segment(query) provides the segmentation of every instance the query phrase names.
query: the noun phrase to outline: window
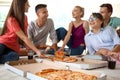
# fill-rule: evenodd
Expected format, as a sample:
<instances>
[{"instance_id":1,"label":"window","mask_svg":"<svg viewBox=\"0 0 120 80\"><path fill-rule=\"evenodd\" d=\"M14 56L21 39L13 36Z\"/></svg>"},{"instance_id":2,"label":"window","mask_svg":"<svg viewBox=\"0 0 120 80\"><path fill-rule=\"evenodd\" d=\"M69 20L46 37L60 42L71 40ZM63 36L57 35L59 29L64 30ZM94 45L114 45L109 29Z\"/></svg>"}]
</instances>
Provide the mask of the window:
<instances>
[{"instance_id":1,"label":"window","mask_svg":"<svg viewBox=\"0 0 120 80\"><path fill-rule=\"evenodd\" d=\"M0 28L2 28L5 20L6 18L7 12L8 14L9 6L0 6Z\"/></svg>"}]
</instances>

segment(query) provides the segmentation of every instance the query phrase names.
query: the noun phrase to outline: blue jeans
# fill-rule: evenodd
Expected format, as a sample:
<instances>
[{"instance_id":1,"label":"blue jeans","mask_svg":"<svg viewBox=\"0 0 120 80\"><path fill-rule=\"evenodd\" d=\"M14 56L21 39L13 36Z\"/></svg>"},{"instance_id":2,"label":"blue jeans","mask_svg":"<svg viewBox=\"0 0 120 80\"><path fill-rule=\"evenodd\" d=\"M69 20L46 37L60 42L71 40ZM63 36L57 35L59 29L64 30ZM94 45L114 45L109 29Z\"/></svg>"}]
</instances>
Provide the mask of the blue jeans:
<instances>
[{"instance_id":1,"label":"blue jeans","mask_svg":"<svg viewBox=\"0 0 120 80\"><path fill-rule=\"evenodd\" d=\"M71 36L67 44L66 44L71 50L71 55L78 55L82 54L85 48L85 46L79 46L75 48L72 48L72 41L73 37ZM60 40L64 40L64 39L67 33L67 30L65 28L61 27L57 29L56 32L58 39L58 43Z\"/></svg>"},{"instance_id":2,"label":"blue jeans","mask_svg":"<svg viewBox=\"0 0 120 80\"><path fill-rule=\"evenodd\" d=\"M0 64L3 64L8 61L14 61L19 60L19 57L18 53L12 50L6 46L0 43Z\"/></svg>"}]
</instances>

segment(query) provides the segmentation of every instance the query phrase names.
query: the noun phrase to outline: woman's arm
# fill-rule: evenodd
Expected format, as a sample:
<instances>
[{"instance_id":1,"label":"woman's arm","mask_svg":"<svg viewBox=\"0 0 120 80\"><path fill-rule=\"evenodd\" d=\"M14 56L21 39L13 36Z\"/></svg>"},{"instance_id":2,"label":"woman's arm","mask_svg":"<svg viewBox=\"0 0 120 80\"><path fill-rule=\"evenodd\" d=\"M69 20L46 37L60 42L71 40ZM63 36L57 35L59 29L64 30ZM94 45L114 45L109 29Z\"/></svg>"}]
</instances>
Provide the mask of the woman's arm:
<instances>
[{"instance_id":1,"label":"woman's arm","mask_svg":"<svg viewBox=\"0 0 120 80\"><path fill-rule=\"evenodd\" d=\"M86 34L89 32L89 23L86 21L84 21L83 26L84 29Z\"/></svg>"},{"instance_id":2,"label":"woman's arm","mask_svg":"<svg viewBox=\"0 0 120 80\"><path fill-rule=\"evenodd\" d=\"M63 42L62 49L61 47L62 51L69 40L70 38L73 25L73 23L72 21L69 25L69 28L66 36L65 37L65 38Z\"/></svg>"},{"instance_id":3,"label":"woman's arm","mask_svg":"<svg viewBox=\"0 0 120 80\"><path fill-rule=\"evenodd\" d=\"M16 32L16 34L20 39L24 41L27 46L31 49L36 52L39 57L45 57L45 56L41 54L40 50L37 49L28 38L23 32L24 31L20 30Z\"/></svg>"}]
</instances>

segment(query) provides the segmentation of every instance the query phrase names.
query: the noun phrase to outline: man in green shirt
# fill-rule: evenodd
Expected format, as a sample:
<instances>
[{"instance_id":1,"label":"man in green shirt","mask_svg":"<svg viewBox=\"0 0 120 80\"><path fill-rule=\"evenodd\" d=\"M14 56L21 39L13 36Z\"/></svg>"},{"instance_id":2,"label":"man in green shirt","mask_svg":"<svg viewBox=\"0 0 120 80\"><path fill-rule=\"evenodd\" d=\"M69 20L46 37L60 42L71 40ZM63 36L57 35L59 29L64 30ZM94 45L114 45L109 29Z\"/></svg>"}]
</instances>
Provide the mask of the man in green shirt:
<instances>
[{"instance_id":1,"label":"man in green shirt","mask_svg":"<svg viewBox=\"0 0 120 80\"><path fill-rule=\"evenodd\" d=\"M104 26L107 26L108 25L114 28L115 30L116 28L119 36L120 36L120 28L118 30L117 27L120 27L120 22L120 18L116 17L111 17L113 10L113 8L111 4L102 4L100 7L100 12L102 15L104 19Z\"/></svg>"}]
</instances>

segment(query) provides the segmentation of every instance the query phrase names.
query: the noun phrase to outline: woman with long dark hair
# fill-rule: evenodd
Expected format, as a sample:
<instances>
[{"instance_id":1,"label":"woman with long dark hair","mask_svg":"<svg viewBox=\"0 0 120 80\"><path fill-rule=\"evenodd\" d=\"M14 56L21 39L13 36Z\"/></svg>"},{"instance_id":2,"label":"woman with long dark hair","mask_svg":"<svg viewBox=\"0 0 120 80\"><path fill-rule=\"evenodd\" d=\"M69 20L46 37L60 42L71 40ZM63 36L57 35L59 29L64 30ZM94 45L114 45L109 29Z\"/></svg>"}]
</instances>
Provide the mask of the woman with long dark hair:
<instances>
[{"instance_id":1,"label":"woman with long dark hair","mask_svg":"<svg viewBox=\"0 0 120 80\"><path fill-rule=\"evenodd\" d=\"M4 24L2 32L0 38L0 63L5 63L7 61L11 61L18 60L19 58L19 54L18 54L20 50L20 45L24 45L22 44L24 43L31 49L38 54L39 57L45 57L45 56L41 54L41 53L32 43L27 37L27 25L28 27L27 19L27 15L26 17L25 12L29 12L28 11L29 6L30 8L28 0L13 0L9 11Z\"/></svg>"}]
</instances>

